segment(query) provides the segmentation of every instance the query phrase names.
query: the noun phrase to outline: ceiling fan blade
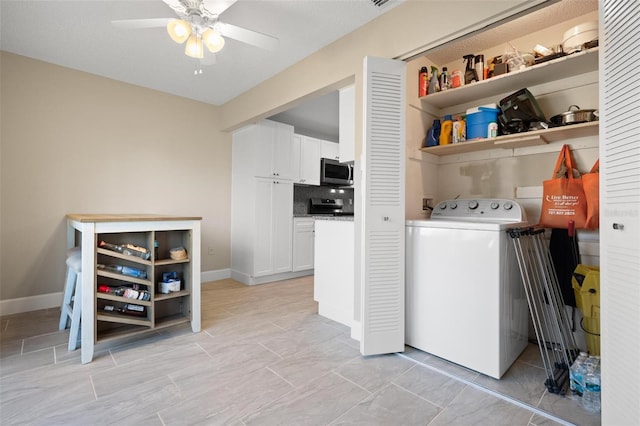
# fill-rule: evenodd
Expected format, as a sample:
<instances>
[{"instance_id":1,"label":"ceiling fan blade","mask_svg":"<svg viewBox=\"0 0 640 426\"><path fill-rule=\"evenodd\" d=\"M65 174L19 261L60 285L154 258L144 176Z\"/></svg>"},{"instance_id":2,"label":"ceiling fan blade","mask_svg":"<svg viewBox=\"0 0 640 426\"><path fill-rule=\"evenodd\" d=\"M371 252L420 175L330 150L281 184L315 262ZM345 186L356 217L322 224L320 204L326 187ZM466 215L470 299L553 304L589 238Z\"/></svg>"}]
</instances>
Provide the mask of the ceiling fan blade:
<instances>
[{"instance_id":1,"label":"ceiling fan blade","mask_svg":"<svg viewBox=\"0 0 640 426\"><path fill-rule=\"evenodd\" d=\"M230 24L219 22L215 24L215 28L222 36L227 37L258 47L271 51L275 51L279 44L279 40L275 37L250 30Z\"/></svg>"},{"instance_id":2,"label":"ceiling fan blade","mask_svg":"<svg viewBox=\"0 0 640 426\"><path fill-rule=\"evenodd\" d=\"M205 9L212 14L220 15L238 0L203 0L203 4Z\"/></svg>"},{"instance_id":3,"label":"ceiling fan blade","mask_svg":"<svg viewBox=\"0 0 640 426\"><path fill-rule=\"evenodd\" d=\"M151 28L164 27L174 18L154 18L150 19L140 19L120 20L116 20L110 21L114 27L129 29L138 29Z\"/></svg>"}]
</instances>

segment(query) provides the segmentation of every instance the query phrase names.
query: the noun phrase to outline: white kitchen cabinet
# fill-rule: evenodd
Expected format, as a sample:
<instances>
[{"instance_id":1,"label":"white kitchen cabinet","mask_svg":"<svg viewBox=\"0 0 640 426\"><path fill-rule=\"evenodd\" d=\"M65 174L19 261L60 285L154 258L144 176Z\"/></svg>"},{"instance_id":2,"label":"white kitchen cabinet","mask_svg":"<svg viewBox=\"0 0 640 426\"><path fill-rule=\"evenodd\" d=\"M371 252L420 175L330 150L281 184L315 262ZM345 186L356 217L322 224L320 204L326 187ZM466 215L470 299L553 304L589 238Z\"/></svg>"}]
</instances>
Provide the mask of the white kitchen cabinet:
<instances>
[{"instance_id":1,"label":"white kitchen cabinet","mask_svg":"<svg viewBox=\"0 0 640 426\"><path fill-rule=\"evenodd\" d=\"M293 180L282 178L283 172L278 176L258 176L265 173L260 160L271 158L265 153L278 151L264 149L265 136L280 134L283 140L289 135L289 147L293 145L293 127L274 125L266 121L255 125L251 125L234 132L232 150L231 263L231 277L246 284L256 284L294 277L292 270ZM294 154L291 149L288 158ZM293 178L293 172L287 175ZM272 147L279 145L273 142Z\"/></svg>"},{"instance_id":2,"label":"white kitchen cabinet","mask_svg":"<svg viewBox=\"0 0 640 426\"><path fill-rule=\"evenodd\" d=\"M314 248L315 236L314 225L315 219L312 217L297 217L293 219L293 246L292 267L293 271L299 271L313 269L314 267Z\"/></svg>"},{"instance_id":3,"label":"white kitchen cabinet","mask_svg":"<svg viewBox=\"0 0 640 426\"><path fill-rule=\"evenodd\" d=\"M234 133L234 141L241 141L249 147L244 154L247 168L252 170L254 177L276 177L282 179L294 179L293 146L293 126L267 120L263 120L259 123L248 126Z\"/></svg>"},{"instance_id":4,"label":"white kitchen cabinet","mask_svg":"<svg viewBox=\"0 0 640 426\"><path fill-rule=\"evenodd\" d=\"M282 181L266 178L255 178L255 192L257 205L261 207L256 217L256 225L254 237L254 256L252 276L257 277L291 271L291 239L293 200L293 183L289 181Z\"/></svg>"},{"instance_id":5,"label":"white kitchen cabinet","mask_svg":"<svg viewBox=\"0 0 640 426\"><path fill-rule=\"evenodd\" d=\"M326 141L322 140L321 143L321 158L326 158L340 161L339 150L339 144L334 142Z\"/></svg>"},{"instance_id":6,"label":"white kitchen cabinet","mask_svg":"<svg viewBox=\"0 0 640 426\"><path fill-rule=\"evenodd\" d=\"M355 159L355 86L351 85L339 91L339 157L341 162L353 162Z\"/></svg>"},{"instance_id":7,"label":"white kitchen cabinet","mask_svg":"<svg viewBox=\"0 0 640 426\"><path fill-rule=\"evenodd\" d=\"M294 182L310 185L320 185L320 180L321 140L315 138L299 135L293 135Z\"/></svg>"}]
</instances>

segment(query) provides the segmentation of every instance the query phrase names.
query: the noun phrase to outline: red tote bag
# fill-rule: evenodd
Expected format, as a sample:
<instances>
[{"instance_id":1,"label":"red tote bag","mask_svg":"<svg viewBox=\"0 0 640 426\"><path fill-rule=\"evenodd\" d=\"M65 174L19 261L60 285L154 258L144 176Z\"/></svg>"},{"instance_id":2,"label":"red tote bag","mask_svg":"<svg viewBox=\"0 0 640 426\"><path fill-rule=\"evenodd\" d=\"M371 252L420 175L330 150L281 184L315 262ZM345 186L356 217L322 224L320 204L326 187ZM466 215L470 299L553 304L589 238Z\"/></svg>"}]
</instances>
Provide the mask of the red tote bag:
<instances>
[{"instance_id":1,"label":"red tote bag","mask_svg":"<svg viewBox=\"0 0 640 426\"><path fill-rule=\"evenodd\" d=\"M547 228L555 228L568 229L568 221L574 221L576 228L585 228L587 213L587 201L583 187L582 178L573 176L574 165L568 145L564 145L560 152L552 178L543 182L543 195L540 225Z\"/></svg>"},{"instance_id":2,"label":"red tote bag","mask_svg":"<svg viewBox=\"0 0 640 426\"><path fill-rule=\"evenodd\" d=\"M595 229L599 228L599 160L597 160L589 173L583 175L582 178L583 187L587 202L587 211L585 228L590 229Z\"/></svg>"}]
</instances>

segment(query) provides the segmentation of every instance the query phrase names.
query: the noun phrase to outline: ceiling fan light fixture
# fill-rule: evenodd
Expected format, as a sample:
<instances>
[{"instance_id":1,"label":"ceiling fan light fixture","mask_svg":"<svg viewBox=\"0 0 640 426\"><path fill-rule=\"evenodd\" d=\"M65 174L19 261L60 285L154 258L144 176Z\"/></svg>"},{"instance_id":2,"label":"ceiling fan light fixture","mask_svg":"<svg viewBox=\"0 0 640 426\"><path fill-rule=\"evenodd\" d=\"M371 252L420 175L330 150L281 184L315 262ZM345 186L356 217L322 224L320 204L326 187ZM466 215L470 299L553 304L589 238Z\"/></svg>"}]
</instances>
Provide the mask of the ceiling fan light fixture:
<instances>
[{"instance_id":1,"label":"ceiling fan light fixture","mask_svg":"<svg viewBox=\"0 0 640 426\"><path fill-rule=\"evenodd\" d=\"M209 28L203 32L202 37L204 43L207 47L210 52L215 53L220 51L224 47L225 41L223 37L214 29Z\"/></svg>"},{"instance_id":2,"label":"ceiling fan light fixture","mask_svg":"<svg viewBox=\"0 0 640 426\"><path fill-rule=\"evenodd\" d=\"M167 25L167 30L172 40L179 44L184 43L190 36L192 31L191 26L187 21L175 19L170 21Z\"/></svg>"},{"instance_id":3,"label":"ceiling fan light fixture","mask_svg":"<svg viewBox=\"0 0 640 426\"><path fill-rule=\"evenodd\" d=\"M185 53L186 55L194 58L201 59L204 57L203 45L202 40L200 36L195 34L191 34L187 42L185 49Z\"/></svg>"}]
</instances>

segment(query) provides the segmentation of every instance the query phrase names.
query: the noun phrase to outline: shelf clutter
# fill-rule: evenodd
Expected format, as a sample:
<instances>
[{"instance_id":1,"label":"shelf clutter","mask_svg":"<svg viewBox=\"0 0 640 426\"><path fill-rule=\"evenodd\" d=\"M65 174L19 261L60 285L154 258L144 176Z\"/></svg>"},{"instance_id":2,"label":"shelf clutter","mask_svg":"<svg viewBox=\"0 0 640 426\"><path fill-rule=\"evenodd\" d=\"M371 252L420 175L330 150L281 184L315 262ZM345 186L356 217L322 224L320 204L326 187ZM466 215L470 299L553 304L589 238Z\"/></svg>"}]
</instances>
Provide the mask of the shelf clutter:
<instances>
[{"instance_id":1,"label":"shelf clutter","mask_svg":"<svg viewBox=\"0 0 640 426\"><path fill-rule=\"evenodd\" d=\"M421 148L421 151L440 156L458 154L498 148L508 149L547 144L553 142L569 139L590 136L597 136L599 131L599 123L596 121L565 126L516 134L499 136L492 138L478 139L452 144Z\"/></svg>"},{"instance_id":2,"label":"shelf clutter","mask_svg":"<svg viewBox=\"0 0 640 426\"><path fill-rule=\"evenodd\" d=\"M481 106L467 111L467 118L473 118L474 128L468 127L467 132L473 139L460 142L456 132L459 127L460 122L448 115L444 117L442 124L438 120L434 120L434 125L427 135L426 145L421 151L440 156L500 148L508 149L547 144L551 142L587 136L596 136L600 130L596 121L535 130L517 129L509 134L497 136L497 131L491 129L491 125L497 126L498 119L488 120L490 115L502 110L501 114L506 114L504 104L527 101L532 111L540 112L539 116L543 117L533 96L525 87L533 86L598 70L598 48L594 47L570 55L564 56L501 75L420 97L422 105L440 109L460 106L478 99L484 99L515 90L515 93L500 101L500 108L495 104ZM431 134L440 131L453 132L451 138L437 138ZM487 138L478 138L477 125L481 125ZM436 132L431 131L436 127ZM517 111L517 107L512 110Z\"/></svg>"}]
</instances>

